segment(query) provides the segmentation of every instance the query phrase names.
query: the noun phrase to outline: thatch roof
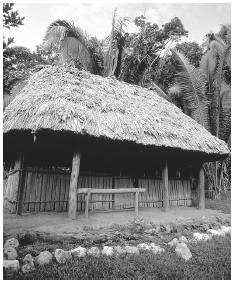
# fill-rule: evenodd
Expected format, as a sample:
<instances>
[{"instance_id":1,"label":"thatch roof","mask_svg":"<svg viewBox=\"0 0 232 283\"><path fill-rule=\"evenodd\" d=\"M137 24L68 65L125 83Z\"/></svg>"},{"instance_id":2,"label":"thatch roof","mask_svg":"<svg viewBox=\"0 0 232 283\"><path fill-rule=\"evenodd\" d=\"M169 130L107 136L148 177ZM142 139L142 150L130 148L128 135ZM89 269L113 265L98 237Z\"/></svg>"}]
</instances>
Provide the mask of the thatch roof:
<instances>
[{"instance_id":1,"label":"thatch roof","mask_svg":"<svg viewBox=\"0 0 232 283\"><path fill-rule=\"evenodd\" d=\"M100 77L71 67L62 67L55 66L45 68L33 75L26 86L6 108L4 115L4 134L13 131L29 130L35 132L46 129L61 132L70 132L80 135L87 135L95 137L107 138L113 140L133 142L137 144L166 148L173 148L221 156L230 153L225 142L213 136L194 120L187 116L177 107L161 97L154 91L137 86L118 81L113 78Z\"/></svg>"}]
</instances>

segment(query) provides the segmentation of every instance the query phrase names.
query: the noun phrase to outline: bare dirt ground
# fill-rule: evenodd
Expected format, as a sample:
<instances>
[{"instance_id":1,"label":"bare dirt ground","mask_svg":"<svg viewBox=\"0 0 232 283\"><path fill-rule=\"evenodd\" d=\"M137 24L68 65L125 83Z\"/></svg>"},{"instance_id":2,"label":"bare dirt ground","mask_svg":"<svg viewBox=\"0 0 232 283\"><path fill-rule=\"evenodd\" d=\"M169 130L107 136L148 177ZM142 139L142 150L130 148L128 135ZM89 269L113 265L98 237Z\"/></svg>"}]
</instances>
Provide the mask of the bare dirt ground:
<instances>
[{"instance_id":1,"label":"bare dirt ground","mask_svg":"<svg viewBox=\"0 0 232 283\"><path fill-rule=\"evenodd\" d=\"M134 211L106 212L94 212L90 214L88 219L82 214L78 214L76 220L69 220L67 214L68 213L41 213L25 214L21 216L17 216L13 214L10 214L4 209L4 235L12 235L26 231L35 232L65 236L78 234L87 229L100 229L104 227L109 227L114 224L125 225L135 219ZM190 222L192 220L224 216L228 215L215 210L208 209L202 210L191 207L176 207L174 208L170 208L168 212L164 212L160 209L156 208L152 208L140 209L139 214L139 218L142 218L146 223L165 224L172 222L180 223L181 222Z\"/></svg>"}]
</instances>

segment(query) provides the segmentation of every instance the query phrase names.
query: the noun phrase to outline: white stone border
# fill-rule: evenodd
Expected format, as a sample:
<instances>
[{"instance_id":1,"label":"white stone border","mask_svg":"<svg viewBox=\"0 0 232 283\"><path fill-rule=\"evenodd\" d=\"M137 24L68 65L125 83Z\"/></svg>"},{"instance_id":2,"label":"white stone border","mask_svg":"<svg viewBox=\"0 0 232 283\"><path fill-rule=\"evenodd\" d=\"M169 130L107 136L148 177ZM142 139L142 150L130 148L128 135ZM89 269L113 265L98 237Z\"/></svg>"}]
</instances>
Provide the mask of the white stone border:
<instances>
[{"instance_id":1,"label":"white stone border","mask_svg":"<svg viewBox=\"0 0 232 283\"><path fill-rule=\"evenodd\" d=\"M40 253L37 257L33 258L30 254L26 255L23 260L23 264L21 267L21 271L24 273L30 272L34 270L36 265L38 266L50 264L55 257L56 262L60 264L64 264L74 258L81 258L87 256L92 256L97 258L102 255L111 257L112 256L120 257L133 254L138 255L142 252L147 251L151 252L156 255L164 253L165 249L154 243L141 243L136 246L105 246L101 249L97 247L91 247L87 249L80 246L70 251L65 251L61 249L56 249L52 254L48 251L44 251ZM184 236L180 236L179 239L175 238L170 241L167 245L171 247L175 247L176 254L186 260L191 259L192 255L187 245L187 243L202 241L206 241L211 239L215 236L224 236L227 234L231 234L231 226L221 226L221 228L217 230L212 229L208 229L206 233L201 233L197 232L193 233L193 238L188 239ZM12 238L7 240L4 246L4 255L3 266L7 273L8 274L13 274L19 272L20 268L19 261L16 259L17 257L17 251L19 244L17 239ZM15 259L10 258L13 254L16 254L16 257ZM16 251L12 253L12 249Z\"/></svg>"}]
</instances>

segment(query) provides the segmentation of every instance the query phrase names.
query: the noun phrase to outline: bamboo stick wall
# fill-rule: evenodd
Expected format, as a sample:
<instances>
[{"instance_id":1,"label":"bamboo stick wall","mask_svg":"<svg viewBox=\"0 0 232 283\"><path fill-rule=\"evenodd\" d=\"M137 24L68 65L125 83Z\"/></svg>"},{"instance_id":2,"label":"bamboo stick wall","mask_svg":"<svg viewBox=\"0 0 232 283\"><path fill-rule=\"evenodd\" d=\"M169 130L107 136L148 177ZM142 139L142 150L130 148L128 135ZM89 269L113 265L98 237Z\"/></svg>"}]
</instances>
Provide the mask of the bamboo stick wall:
<instances>
[{"instance_id":1,"label":"bamboo stick wall","mask_svg":"<svg viewBox=\"0 0 232 283\"><path fill-rule=\"evenodd\" d=\"M4 207L6 207L9 211L13 213L16 212L16 205L18 197L18 196L19 176L21 172L20 171L20 161L21 160L17 159L14 165L11 169L8 176L6 184L6 188L3 193L4 193Z\"/></svg>"},{"instance_id":2,"label":"bamboo stick wall","mask_svg":"<svg viewBox=\"0 0 232 283\"><path fill-rule=\"evenodd\" d=\"M25 181L23 212L53 211L60 212L67 211L70 180L70 171L63 171L53 168L49 168L27 167ZM153 207L163 207L163 196L162 181L151 177L139 177L137 178L129 176L116 176L109 174L101 174L81 172L79 177L78 188L90 187L95 188L134 188L136 183L140 188L146 188L146 192L139 195L139 206L144 208ZM93 195L90 201L90 209L94 210L121 209L134 207L134 197L129 193L124 195L115 194ZM169 193L170 197L169 206L192 206L192 194L189 180L169 180ZM16 169L8 178L7 186L5 196L5 206L13 211L12 200L15 204L17 201L17 196L16 191L11 188L18 186L15 182L19 173ZM77 211L84 211L85 207L84 194L78 194L77 203Z\"/></svg>"},{"instance_id":3,"label":"bamboo stick wall","mask_svg":"<svg viewBox=\"0 0 232 283\"><path fill-rule=\"evenodd\" d=\"M115 200L114 204L115 208L121 209L130 208L135 206L134 201L134 195L133 193L130 193L126 194L117 194L114 196ZM133 188L134 186L134 178L129 176L116 176L114 177L115 183L115 188Z\"/></svg>"},{"instance_id":4,"label":"bamboo stick wall","mask_svg":"<svg viewBox=\"0 0 232 283\"><path fill-rule=\"evenodd\" d=\"M101 174L83 173L79 176L78 187L79 188L103 188L101 189L108 188L112 188L113 182L113 176L108 174ZM93 195L91 196L90 205L90 209L94 210L99 209L109 209L113 207L113 198L112 194L105 194L103 195ZM78 198L77 203L78 201L77 210L82 212L85 208L85 195L83 194L78 194Z\"/></svg>"},{"instance_id":5,"label":"bamboo stick wall","mask_svg":"<svg viewBox=\"0 0 232 283\"><path fill-rule=\"evenodd\" d=\"M58 212L67 211L68 196L70 177L68 173L50 169L49 171L39 168L33 167L35 168L27 168L27 171L25 181L25 186L24 205L23 210L31 212L34 211L56 211Z\"/></svg>"}]
</instances>

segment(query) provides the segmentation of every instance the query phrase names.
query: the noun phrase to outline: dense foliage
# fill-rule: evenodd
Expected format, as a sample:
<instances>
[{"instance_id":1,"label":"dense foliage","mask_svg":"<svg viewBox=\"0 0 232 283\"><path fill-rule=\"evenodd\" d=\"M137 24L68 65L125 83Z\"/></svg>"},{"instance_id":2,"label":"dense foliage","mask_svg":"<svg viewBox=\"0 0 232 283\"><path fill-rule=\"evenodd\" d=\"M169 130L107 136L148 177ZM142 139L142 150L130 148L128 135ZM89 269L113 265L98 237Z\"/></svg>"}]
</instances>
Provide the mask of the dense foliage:
<instances>
[{"instance_id":1,"label":"dense foliage","mask_svg":"<svg viewBox=\"0 0 232 283\"><path fill-rule=\"evenodd\" d=\"M214 135L225 141L230 148L231 132L230 124L231 106L231 84L230 80L231 72L231 63L230 59L231 49L231 31L230 26L223 26L219 33L215 34L207 34L205 42L206 49L197 68L180 52L176 50L171 50L179 65L179 70L175 78L175 84L169 90L169 94L175 103L183 109L183 111L201 124ZM205 170L207 174L208 188L214 190L216 195L222 190L228 188L230 177L230 169L229 160L220 162L211 163L205 164Z\"/></svg>"},{"instance_id":2,"label":"dense foliage","mask_svg":"<svg viewBox=\"0 0 232 283\"><path fill-rule=\"evenodd\" d=\"M17 64L18 57L17 59L14 55L15 52L8 46L14 42L14 38L10 37L5 40L5 36L3 36L3 68L4 70L3 77L4 93L9 93L11 88L15 81L15 77L18 76L12 73L15 69L14 65ZM13 27L17 27L24 24L23 23L24 17L20 17L18 13L18 11L13 10L15 4L13 3L3 3L3 28L5 28L9 29ZM25 56L28 60L28 55L30 52L27 48L23 47L22 46L22 50L24 50ZM19 53L23 53L20 50ZM16 53L18 53L17 50Z\"/></svg>"},{"instance_id":3,"label":"dense foliage","mask_svg":"<svg viewBox=\"0 0 232 283\"><path fill-rule=\"evenodd\" d=\"M174 84L176 75L177 75L178 71L178 61L172 53L168 53L160 59L159 63L156 69L156 75L154 79L157 84L166 92L167 92L170 86L170 85ZM175 47L178 51L185 55L185 56L194 67L198 67L203 54L203 49L198 43L194 42L185 42L181 43L177 43Z\"/></svg>"},{"instance_id":4,"label":"dense foliage","mask_svg":"<svg viewBox=\"0 0 232 283\"><path fill-rule=\"evenodd\" d=\"M3 3L3 27L9 29L12 27L17 27L24 24L23 23L24 17L20 17L18 13L18 11L14 11L13 9L15 4L13 3ZM8 41L3 40L3 49L7 48L10 44L14 42L14 39L11 37L6 40Z\"/></svg>"},{"instance_id":5,"label":"dense foliage","mask_svg":"<svg viewBox=\"0 0 232 283\"><path fill-rule=\"evenodd\" d=\"M4 94L9 94L14 85L21 81L28 79L33 72L38 71L41 65L52 63L53 60L50 58L50 54L47 54L41 47L37 46L37 52L31 52L28 48L20 46L16 46L14 47L10 47L6 48L3 52L3 59L4 67L3 80Z\"/></svg>"},{"instance_id":6,"label":"dense foliage","mask_svg":"<svg viewBox=\"0 0 232 283\"><path fill-rule=\"evenodd\" d=\"M164 92L157 86L156 81L160 84L159 77L165 80L164 76L160 72L160 64L163 63L162 54L169 43L178 42L184 36L188 36L188 31L185 30L179 18L175 17L160 27L156 24L149 23L144 16L136 17L133 22L138 29L138 32L130 34L127 31L128 18L122 18L118 17L115 10L112 22L112 28L110 36L103 41L99 41L95 38L91 38L82 30L71 23L63 20L58 20L51 23L46 32L43 44L44 50L53 50L57 55L58 59L56 63L61 64L65 63L72 64L79 68L83 68L95 74L106 76L114 76L120 80L147 87L153 88L163 96L165 96ZM168 77L170 71L166 71ZM167 82L164 88L167 88ZM166 82L170 79L167 77Z\"/></svg>"},{"instance_id":7,"label":"dense foliage","mask_svg":"<svg viewBox=\"0 0 232 283\"><path fill-rule=\"evenodd\" d=\"M177 41L183 36L187 36L188 32L184 28L179 18L174 18L169 22L165 24L160 28L157 24L152 24L146 20L145 16L135 17L134 23L138 28L140 32L128 35L125 41L125 47L130 48L131 52L130 54L125 54L123 61L119 79L126 81L126 82L138 84L144 86L148 86L152 82L156 80L157 73L161 55L161 52L164 51L168 43Z\"/></svg>"},{"instance_id":8,"label":"dense foliage","mask_svg":"<svg viewBox=\"0 0 232 283\"><path fill-rule=\"evenodd\" d=\"M9 47L14 42L14 38L8 38L7 41L3 40L3 70L4 68L3 77L3 94L10 94L13 87L19 83L19 84L23 81L28 79L29 76L40 68L40 65L49 64L53 63L56 56L53 51L46 52L41 46L37 46L36 51L32 53L27 47L19 46ZM20 16L19 15L18 11L13 10L15 3L3 3L3 27L9 29L13 27L18 27L22 25L25 18Z\"/></svg>"}]
</instances>

